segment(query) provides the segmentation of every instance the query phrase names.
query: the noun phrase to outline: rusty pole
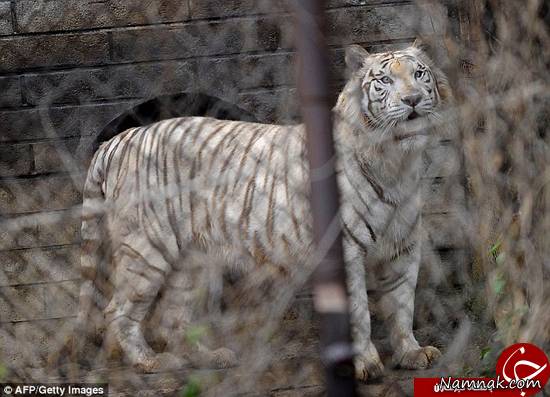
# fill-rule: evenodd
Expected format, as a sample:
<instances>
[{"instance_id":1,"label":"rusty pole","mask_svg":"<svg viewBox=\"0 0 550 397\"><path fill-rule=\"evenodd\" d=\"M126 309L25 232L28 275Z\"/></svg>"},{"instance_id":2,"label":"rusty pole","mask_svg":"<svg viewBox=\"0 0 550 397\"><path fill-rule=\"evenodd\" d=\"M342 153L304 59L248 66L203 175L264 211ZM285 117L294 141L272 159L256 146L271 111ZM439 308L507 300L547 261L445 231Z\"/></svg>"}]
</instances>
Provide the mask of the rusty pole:
<instances>
[{"instance_id":1,"label":"rusty pole","mask_svg":"<svg viewBox=\"0 0 550 397\"><path fill-rule=\"evenodd\" d=\"M335 153L332 132L332 116L329 95L329 69L328 50L325 39L324 0L295 0L296 32L296 42L299 56L298 69L298 84L302 114L306 129L311 179L311 195L310 199L313 218L314 243L317 251L328 249L314 273L314 304L320 318L320 347L321 359L325 370L328 397L356 396L348 296L346 286L346 277L343 259L341 231L339 215L339 196L334 165ZM335 237L329 238L333 232Z\"/></svg>"}]
</instances>

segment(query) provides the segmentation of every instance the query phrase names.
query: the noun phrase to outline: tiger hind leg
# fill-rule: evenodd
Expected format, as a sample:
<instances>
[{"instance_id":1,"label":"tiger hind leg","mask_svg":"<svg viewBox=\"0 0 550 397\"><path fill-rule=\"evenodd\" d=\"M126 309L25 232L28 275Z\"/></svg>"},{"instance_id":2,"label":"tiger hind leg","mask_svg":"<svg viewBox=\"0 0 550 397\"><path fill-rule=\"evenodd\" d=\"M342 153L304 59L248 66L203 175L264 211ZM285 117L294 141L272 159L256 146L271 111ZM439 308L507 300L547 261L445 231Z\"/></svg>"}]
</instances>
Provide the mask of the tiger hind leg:
<instances>
[{"instance_id":1,"label":"tiger hind leg","mask_svg":"<svg viewBox=\"0 0 550 397\"><path fill-rule=\"evenodd\" d=\"M152 309L160 289L165 281L166 276L171 266L158 255L140 255L134 250L131 255L127 252L115 256L116 268L114 291L112 298L104 312L107 326L104 344L108 354L121 353L124 360L142 372L147 373L181 368L184 364L182 360L169 353L156 353L147 342L142 329L144 320ZM154 263L144 259L151 257L155 259Z\"/></svg>"},{"instance_id":2,"label":"tiger hind leg","mask_svg":"<svg viewBox=\"0 0 550 397\"><path fill-rule=\"evenodd\" d=\"M194 367L219 369L232 367L238 364L235 352L227 348L210 349L209 346L214 345L215 341L207 325L219 315L218 311L221 304L220 287L223 265L212 256L204 253L193 252L185 257L182 264L169 275L151 320L157 327L157 332L163 334L162 339L166 340L166 350L186 360Z\"/></svg>"}]
</instances>

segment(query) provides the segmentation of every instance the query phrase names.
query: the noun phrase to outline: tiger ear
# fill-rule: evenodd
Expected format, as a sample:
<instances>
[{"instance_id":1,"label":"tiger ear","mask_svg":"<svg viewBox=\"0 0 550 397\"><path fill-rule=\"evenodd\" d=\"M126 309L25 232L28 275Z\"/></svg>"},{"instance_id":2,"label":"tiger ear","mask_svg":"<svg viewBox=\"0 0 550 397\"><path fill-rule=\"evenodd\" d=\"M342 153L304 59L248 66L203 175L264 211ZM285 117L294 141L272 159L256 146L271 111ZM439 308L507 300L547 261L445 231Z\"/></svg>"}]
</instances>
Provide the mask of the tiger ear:
<instances>
[{"instance_id":1,"label":"tiger ear","mask_svg":"<svg viewBox=\"0 0 550 397\"><path fill-rule=\"evenodd\" d=\"M345 54L345 61L346 65L350 72L354 73L363 67L367 58L369 55L368 51L362 47L358 45L351 45L346 47Z\"/></svg>"}]
</instances>

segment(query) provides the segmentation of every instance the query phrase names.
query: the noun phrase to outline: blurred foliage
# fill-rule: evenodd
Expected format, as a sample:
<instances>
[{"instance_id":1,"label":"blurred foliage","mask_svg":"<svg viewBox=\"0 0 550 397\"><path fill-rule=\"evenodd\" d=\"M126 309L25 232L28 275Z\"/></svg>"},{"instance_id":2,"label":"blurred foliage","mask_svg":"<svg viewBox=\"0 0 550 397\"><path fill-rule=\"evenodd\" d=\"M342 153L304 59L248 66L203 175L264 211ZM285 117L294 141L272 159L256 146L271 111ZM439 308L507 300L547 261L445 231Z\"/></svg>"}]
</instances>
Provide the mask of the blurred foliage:
<instances>
[{"instance_id":1,"label":"blurred foliage","mask_svg":"<svg viewBox=\"0 0 550 397\"><path fill-rule=\"evenodd\" d=\"M8 371L7 367L0 363L0 382L3 382L5 380L8 373Z\"/></svg>"},{"instance_id":2,"label":"blurred foliage","mask_svg":"<svg viewBox=\"0 0 550 397\"><path fill-rule=\"evenodd\" d=\"M201 392L201 388L200 381L196 378L190 378L187 382L187 383L181 392L181 397L196 397L200 396Z\"/></svg>"}]
</instances>

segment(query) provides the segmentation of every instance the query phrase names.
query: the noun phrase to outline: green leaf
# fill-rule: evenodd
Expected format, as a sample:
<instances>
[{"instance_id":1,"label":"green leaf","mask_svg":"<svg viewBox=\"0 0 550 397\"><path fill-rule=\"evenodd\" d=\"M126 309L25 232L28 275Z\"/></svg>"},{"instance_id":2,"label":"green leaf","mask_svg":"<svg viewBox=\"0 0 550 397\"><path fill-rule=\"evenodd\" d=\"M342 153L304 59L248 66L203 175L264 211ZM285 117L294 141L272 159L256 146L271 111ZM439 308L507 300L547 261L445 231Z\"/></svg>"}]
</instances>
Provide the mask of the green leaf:
<instances>
[{"instance_id":1,"label":"green leaf","mask_svg":"<svg viewBox=\"0 0 550 397\"><path fill-rule=\"evenodd\" d=\"M493 286L493 290L496 295L501 295L506 285L506 282L502 275L496 275L494 278L492 285Z\"/></svg>"},{"instance_id":2,"label":"green leaf","mask_svg":"<svg viewBox=\"0 0 550 397\"><path fill-rule=\"evenodd\" d=\"M191 377L188 382L185 386L181 393L181 397L196 397L200 396L201 392L201 388L199 380L197 378Z\"/></svg>"},{"instance_id":3,"label":"green leaf","mask_svg":"<svg viewBox=\"0 0 550 397\"><path fill-rule=\"evenodd\" d=\"M488 355L491 351L491 348L487 346L481 349L480 356L481 360L484 360Z\"/></svg>"},{"instance_id":4,"label":"green leaf","mask_svg":"<svg viewBox=\"0 0 550 397\"><path fill-rule=\"evenodd\" d=\"M187 330L186 335L187 342L193 345L199 343L201 339L205 336L207 332L207 328L203 326L192 326Z\"/></svg>"},{"instance_id":5,"label":"green leaf","mask_svg":"<svg viewBox=\"0 0 550 397\"><path fill-rule=\"evenodd\" d=\"M494 257L499 253L501 247L501 243L502 242L498 241L494 244L493 244L489 250L490 255Z\"/></svg>"},{"instance_id":6,"label":"green leaf","mask_svg":"<svg viewBox=\"0 0 550 397\"><path fill-rule=\"evenodd\" d=\"M7 369L3 364L0 364L0 382L4 381L5 377L6 378L8 370Z\"/></svg>"}]
</instances>

